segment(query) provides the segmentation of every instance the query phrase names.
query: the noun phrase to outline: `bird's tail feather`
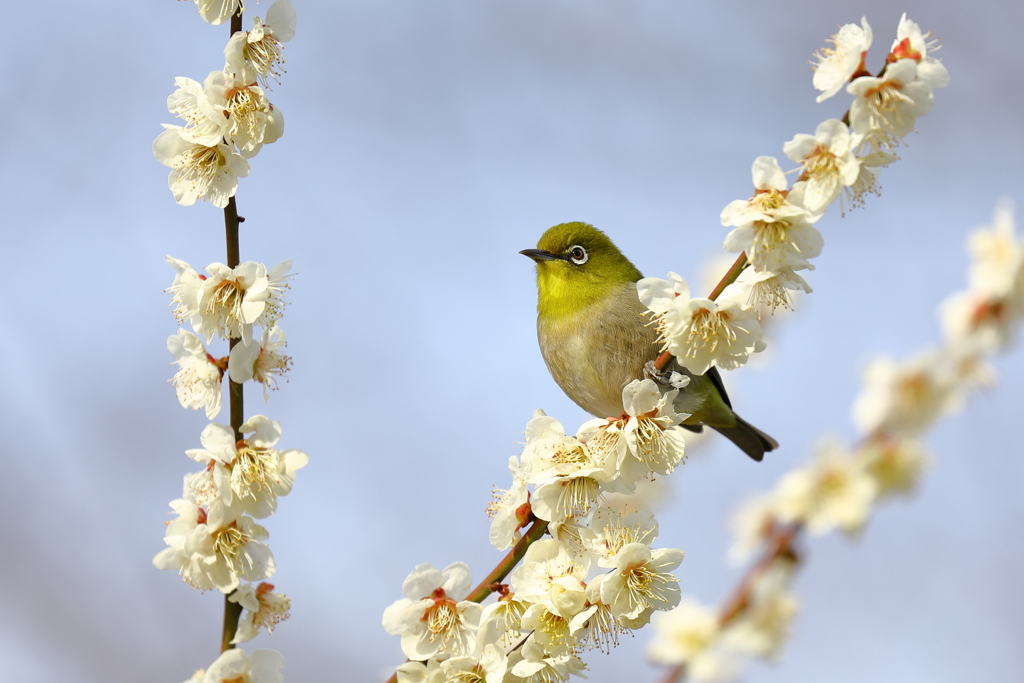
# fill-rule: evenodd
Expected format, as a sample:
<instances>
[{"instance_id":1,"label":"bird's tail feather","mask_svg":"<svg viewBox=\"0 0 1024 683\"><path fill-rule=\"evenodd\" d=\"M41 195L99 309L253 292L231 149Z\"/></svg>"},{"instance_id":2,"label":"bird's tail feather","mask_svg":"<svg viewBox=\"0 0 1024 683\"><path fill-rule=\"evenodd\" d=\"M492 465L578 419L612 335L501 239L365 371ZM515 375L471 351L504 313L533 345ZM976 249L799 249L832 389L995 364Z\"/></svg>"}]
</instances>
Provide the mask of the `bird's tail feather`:
<instances>
[{"instance_id":1,"label":"bird's tail feather","mask_svg":"<svg viewBox=\"0 0 1024 683\"><path fill-rule=\"evenodd\" d=\"M735 427L726 427L711 425L714 429L730 440L755 461L761 461L765 453L778 448L778 442L774 439L741 418L737 415L735 419L736 423Z\"/></svg>"}]
</instances>

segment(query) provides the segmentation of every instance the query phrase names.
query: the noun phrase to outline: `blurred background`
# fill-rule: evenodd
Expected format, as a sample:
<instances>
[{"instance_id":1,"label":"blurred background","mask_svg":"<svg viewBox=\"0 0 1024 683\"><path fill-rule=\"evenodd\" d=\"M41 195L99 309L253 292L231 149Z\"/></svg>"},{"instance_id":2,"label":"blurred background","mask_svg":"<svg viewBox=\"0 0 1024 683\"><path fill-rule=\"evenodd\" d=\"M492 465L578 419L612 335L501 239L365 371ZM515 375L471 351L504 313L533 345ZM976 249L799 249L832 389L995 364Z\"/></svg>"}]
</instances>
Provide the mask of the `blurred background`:
<instances>
[{"instance_id":1,"label":"blurred background","mask_svg":"<svg viewBox=\"0 0 1024 683\"><path fill-rule=\"evenodd\" d=\"M818 223L826 242L798 313L776 322L765 357L724 378L742 415L780 440L782 448L756 465L719 437L708 438L670 480L672 502L659 513L662 546L686 549L678 575L686 594L717 604L738 578L725 558L729 512L803 460L824 432L855 438L848 414L866 359L882 353L902 358L938 339L935 306L964 282L966 233L990 218L1000 196L1024 206L1024 90L1019 36L1024 6L1016 2L889 2L673 3L633 0L295 1L299 30L285 50L287 74L269 96L288 120L284 138L259 153L238 191L243 258L275 264L293 257L297 274L282 323L296 366L266 407L258 389L247 391L247 415L263 412L283 424L282 448L302 448L312 460L267 526L279 568L272 582L293 600L292 619L246 646L283 651L290 681L381 681L404 658L379 621L415 564L467 561L481 578L501 556L487 543L489 489L508 486L507 463L534 408L542 407L572 430L587 417L550 380L536 346L534 267L519 253L554 223L582 219L605 230L646 274L663 276L671 269L696 282L706 262L722 253L721 208L751 194L750 163L848 107L845 93L817 106L808 61L838 25L868 17L876 36L868 67L878 70L903 11L939 38L952 81L881 179L885 192L842 218L835 207ZM202 80L222 64L228 26L209 27L187 2L21 3L3 42L2 251L11 293L3 319L0 409L5 457L0 513L0 681L181 681L216 659L223 602L153 568L170 500L178 496L206 418L177 404L164 340L177 329L164 290L173 280L165 253L200 266L224 259L222 213L210 205L175 206L152 149L176 75ZM936 463L916 498L882 508L857 542L834 536L809 544L798 587L803 607L781 662L751 668L747 680L801 682L1016 680L1024 679L1024 510L1020 428L1024 391L1024 352L1019 348L995 362L1001 382L930 435ZM611 655L587 655L592 681L656 681L662 672L642 659L649 632L641 631Z\"/></svg>"}]
</instances>

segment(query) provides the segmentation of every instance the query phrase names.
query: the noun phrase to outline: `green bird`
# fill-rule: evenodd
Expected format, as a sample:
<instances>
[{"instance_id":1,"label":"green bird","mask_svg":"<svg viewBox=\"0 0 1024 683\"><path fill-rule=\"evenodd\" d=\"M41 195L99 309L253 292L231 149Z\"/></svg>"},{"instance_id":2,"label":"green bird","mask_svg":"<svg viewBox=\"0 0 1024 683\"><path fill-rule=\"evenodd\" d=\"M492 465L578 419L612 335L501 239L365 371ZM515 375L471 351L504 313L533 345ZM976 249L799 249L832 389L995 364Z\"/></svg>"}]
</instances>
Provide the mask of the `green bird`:
<instances>
[{"instance_id":1,"label":"green bird","mask_svg":"<svg viewBox=\"0 0 1024 683\"><path fill-rule=\"evenodd\" d=\"M631 381L645 378L645 365L660 355L659 337L637 292L636 282L644 277L603 232L581 221L559 224L546 231L535 248L520 251L537 263L538 307L537 329L540 348L550 373L565 393L584 410L598 417L617 417L623 413L622 388ZM706 425L723 434L754 460L761 461L765 452L779 447L774 439L739 417L734 411L716 367L699 376L689 372L672 360L665 373L679 372L690 377L690 383L680 391L673 407L678 411L692 414L681 425L698 433Z\"/></svg>"}]
</instances>

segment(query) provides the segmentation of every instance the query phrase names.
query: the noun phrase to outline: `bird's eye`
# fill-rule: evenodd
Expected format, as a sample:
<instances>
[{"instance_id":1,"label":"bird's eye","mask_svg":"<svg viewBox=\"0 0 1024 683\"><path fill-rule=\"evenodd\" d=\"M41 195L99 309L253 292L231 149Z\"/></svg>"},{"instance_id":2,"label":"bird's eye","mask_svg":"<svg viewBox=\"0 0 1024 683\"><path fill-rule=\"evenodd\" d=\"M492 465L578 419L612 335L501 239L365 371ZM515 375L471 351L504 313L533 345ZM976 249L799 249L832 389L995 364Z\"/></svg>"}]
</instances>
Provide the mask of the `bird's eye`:
<instances>
[{"instance_id":1,"label":"bird's eye","mask_svg":"<svg viewBox=\"0 0 1024 683\"><path fill-rule=\"evenodd\" d=\"M588 260L588 253L582 246L574 245L569 252L569 260L575 264L581 265Z\"/></svg>"}]
</instances>

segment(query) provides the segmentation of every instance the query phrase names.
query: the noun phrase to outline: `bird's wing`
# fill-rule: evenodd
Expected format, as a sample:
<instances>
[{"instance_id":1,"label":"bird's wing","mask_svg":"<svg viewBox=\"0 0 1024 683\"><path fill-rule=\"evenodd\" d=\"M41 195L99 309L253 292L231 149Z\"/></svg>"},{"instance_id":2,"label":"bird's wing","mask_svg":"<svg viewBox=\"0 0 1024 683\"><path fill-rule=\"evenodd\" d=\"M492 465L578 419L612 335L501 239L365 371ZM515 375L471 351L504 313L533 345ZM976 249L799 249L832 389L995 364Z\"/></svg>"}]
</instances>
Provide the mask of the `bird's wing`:
<instances>
[{"instance_id":1,"label":"bird's wing","mask_svg":"<svg viewBox=\"0 0 1024 683\"><path fill-rule=\"evenodd\" d=\"M715 387L718 391L722 399L731 410L732 406L717 367L712 366L707 372L706 375L712 382Z\"/></svg>"}]
</instances>

